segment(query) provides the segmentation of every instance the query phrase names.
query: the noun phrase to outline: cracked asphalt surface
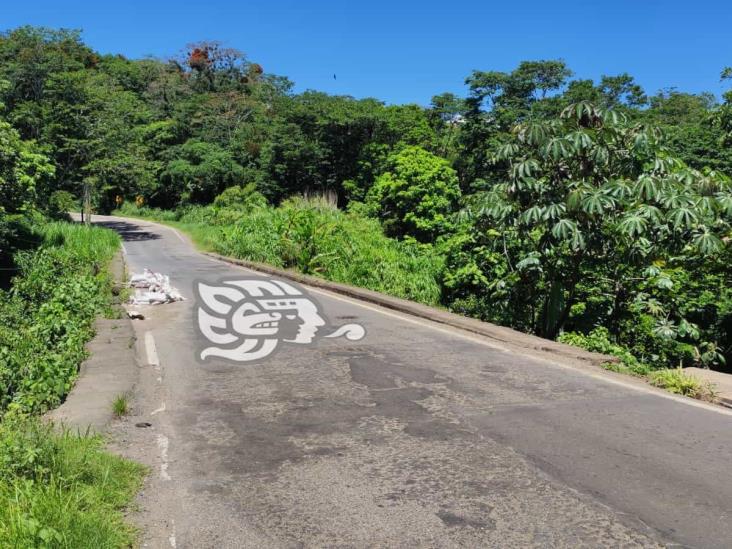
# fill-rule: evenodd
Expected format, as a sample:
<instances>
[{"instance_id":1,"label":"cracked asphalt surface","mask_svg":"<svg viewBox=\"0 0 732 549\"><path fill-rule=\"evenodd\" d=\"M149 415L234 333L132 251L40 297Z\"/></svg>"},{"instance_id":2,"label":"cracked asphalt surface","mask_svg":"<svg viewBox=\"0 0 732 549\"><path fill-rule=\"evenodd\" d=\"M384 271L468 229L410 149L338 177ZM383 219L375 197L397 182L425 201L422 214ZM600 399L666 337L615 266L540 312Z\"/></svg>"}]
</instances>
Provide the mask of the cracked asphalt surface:
<instances>
[{"instance_id":1,"label":"cracked asphalt surface","mask_svg":"<svg viewBox=\"0 0 732 549\"><path fill-rule=\"evenodd\" d=\"M600 373L556 365L495 348L475 336L314 290L309 293L322 304L329 327L357 321L368 330L363 341L321 340L312 345L283 345L274 356L255 364L195 360L198 337L193 326L193 281L248 276L253 272L203 256L172 229L138 220L96 216L95 221L121 231L131 272L149 268L169 275L188 301L154 307L137 307L147 318L136 322L141 366L132 415L114 429L115 449L152 466L136 518L143 528L146 547L553 547L644 546L730 547L732 536L732 416L726 410L681 401ZM153 335L159 364L151 364L144 345L147 332Z\"/></svg>"}]
</instances>

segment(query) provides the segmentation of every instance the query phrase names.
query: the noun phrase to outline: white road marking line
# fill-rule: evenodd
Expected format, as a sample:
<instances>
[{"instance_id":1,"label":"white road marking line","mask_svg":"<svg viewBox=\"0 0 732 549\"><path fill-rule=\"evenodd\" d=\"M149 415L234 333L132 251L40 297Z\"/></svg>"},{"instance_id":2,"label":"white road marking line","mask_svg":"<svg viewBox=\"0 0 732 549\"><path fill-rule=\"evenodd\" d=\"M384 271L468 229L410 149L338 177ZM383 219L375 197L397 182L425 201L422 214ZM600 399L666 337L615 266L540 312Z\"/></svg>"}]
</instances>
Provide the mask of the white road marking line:
<instances>
[{"instance_id":1,"label":"white road marking line","mask_svg":"<svg viewBox=\"0 0 732 549\"><path fill-rule=\"evenodd\" d=\"M176 543L175 530L175 524L174 520L171 520L171 525L172 531L168 539L171 547L175 548L177 547Z\"/></svg>"},{"instance_id":2,"label":"white road marking line","mask_svg":"<svg viewBox=\"0 0 732 549\"><path fill-rule=\"evenodd\" d=\"M144 340L148 363L149 364L157 368L158 368L160 364L156 349L154 337L150 331L145 332Z\"/></svg>"},{"instance_id":3,"label":"white road marking line","mask_svg":"<svg viewBox=\"0 0 732 549\"><path fill-rule=\"evenodd\" d=\"M121 247L123 255L127 256L127 250L124 244L125 243L121 243Z\"/></svg>"},{"instance_id":4,"label":"white road marking line","mask_svg":"<svg viewBox=\"0 0 732 549\"><path fill-rule=\"evenodd\" d=\"M183 237L175 228L169 227L176 235L182 243L187 243L187 242Z\"/></svg>"},{"instance_id":5,"label":"white road marking line","mask_svg":"<svg viewBox=\"0 0 732 549\"><path fill-rule=\"evenodd\" d=\"M161 406L155 410L150 413L151 416L155 415L166 410L166 405L164 401Z\"/></svg>"},{"instance_id":6,"label":"white road marking line","mask_svg":"<svg viewBox=\"0 0 732 549\"><path fill-rule=\"evenodd\" d=\"M167 481L172 480L167 470L168 468L168 453L169 439L164 435L158 434L157 438L157 442L160 452L160 457L161 461L160 468L160 475L161 479Z\"/></svg>"}]
</instances>

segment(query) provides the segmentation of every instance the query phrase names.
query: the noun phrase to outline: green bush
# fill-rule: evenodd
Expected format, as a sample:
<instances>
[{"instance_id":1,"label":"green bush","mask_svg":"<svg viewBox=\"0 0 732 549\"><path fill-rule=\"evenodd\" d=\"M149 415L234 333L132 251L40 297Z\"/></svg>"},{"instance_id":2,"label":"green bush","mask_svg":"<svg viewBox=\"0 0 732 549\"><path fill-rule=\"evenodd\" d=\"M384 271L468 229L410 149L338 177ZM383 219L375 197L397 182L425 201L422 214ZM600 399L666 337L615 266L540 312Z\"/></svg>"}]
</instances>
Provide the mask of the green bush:
<instances>
[{"instance_id":1,"label":"green bush","mask_svg":"<svg viewBox=\"0 0 732 549\"><path fill-rule=\"evenodd\" d=\"M40 246L15 253L14 263L19 269L10 289L0 292L0 543L3 547L87 547L112 548L131 546L135 541L135 530L125 523L123 510L139 488L144 471L143 467L103 451L103 439L55 430L53 426L32 417L59 404L70 389L85 354L84 345L93 334L92 321L110 304L111 286L106 266L119 244L119 236L105 229L63 222L49 223L34 218L29 234L23 233L23 240Z\"/></svg>"},{"instance_id":2,"label":"green bush","mask_svg":"<svg viewBox=\"0 0 732 549\"><path fill-rule=\"evenodd\" d=\"M457 176L449 162L419 147L407 147L387 159L387 171L377 177L366 197L366 210L381 217L388 234L396 236L408 235L424 242L433 242L437 237L451 229L450 214L454 211L461 194Z\"/></svg>"},{"instance_id":3,"label":"green bush","mask_svg":"<svg viewBox=\"0 0 732 549\"><path fill-rule=\"evenodd\" d=\"M558 341L571 345L583 348L589 351L601 353L617 357L620 361L621 367L611 363L607 365L608 368L618 371L624 370L637 375L647 375L652 369L646 364L642 363L632 354L625 348L611 341L609 332L605 327L600 327L593 330L586 335L581 333L567 332L562 334L558 337Z\"/></svg>"},{"instance_id":4,"label":"green bush","mask_svg":"<svg viewBox=\"0 0 732 549\"><path fill-rule=\"evenodd\" d=\"M59 190L52 193L50 196L48 204L48 213L53 219L70 220L69 215L67 214L78 207L76 198L68 191Z\"/></svg>"},{"instance_id":5,"label":"green bush","mask_svg":"<svg viewBox=\"0 0 732 549\"><path fill-rule=\"evenodd\" d=\"M267 205L266 198L256 190L256 184L251 183L243 186L233 186L226 189L214 199L213 206L220 208L230 208L241 209L248 211L254 208L263 207Z\"/></svg>"}]
</instances>

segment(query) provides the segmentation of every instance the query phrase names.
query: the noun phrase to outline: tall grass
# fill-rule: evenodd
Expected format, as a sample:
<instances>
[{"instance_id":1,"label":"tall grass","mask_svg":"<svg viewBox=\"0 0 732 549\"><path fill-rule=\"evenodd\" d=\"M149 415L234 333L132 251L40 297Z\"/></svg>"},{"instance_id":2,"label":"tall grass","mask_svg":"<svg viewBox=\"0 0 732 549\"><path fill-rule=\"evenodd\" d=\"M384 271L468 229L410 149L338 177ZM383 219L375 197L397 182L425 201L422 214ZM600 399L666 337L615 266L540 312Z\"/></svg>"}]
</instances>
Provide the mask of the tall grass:
<instances>
[{"instance_id":1,"label":"tall grass","mask_svg":"<svg viewBox=\"0 0 732 549\"><path fill-rule=\"evenodd\" d=\"M44 246L49 247L63 248L83 262L92 262L96 264L106 264L112 257L120 245L120 237L116 232L99 227L78 224L66 222L49 222L39 226L35 229L41 237Z\"/></svg>"},{"instance_id":2,"label":"tall grass","mask_svg":"<svg viewBox=\"0 0 732 549\"><path fill-rule=\"evenodd\" d=\"M430 246L400 241L386 237L378 221L338 210L331 196L318 196L291 198L277 208L268 207L256 208L249 211L214 207L192 207L173 213L146 208L125 207L120 213L169 222L189 233L197 244L205 248L228 256L266 263L279 267L296 269L304 273L381 292L391 295L434 305L439 302L440 288L437 280L442 266L441 259Z\"/></svg>"},{"instance_id":3,"label":"tall grass","mask_svg":"<svg viewBox=\"0 0 732 549\"><path fill-rule=\"evenodd\" d=\"M99 548L131 547L135 539L135 530L124 522L123 508L139 489L144 471L143 467L103 451L103 441L100 437L82 436L66 431L59 432L37 420L19 418L10 415L0 425L0 546L24 548L38 547Z\"/></svg>"}]
</instances>

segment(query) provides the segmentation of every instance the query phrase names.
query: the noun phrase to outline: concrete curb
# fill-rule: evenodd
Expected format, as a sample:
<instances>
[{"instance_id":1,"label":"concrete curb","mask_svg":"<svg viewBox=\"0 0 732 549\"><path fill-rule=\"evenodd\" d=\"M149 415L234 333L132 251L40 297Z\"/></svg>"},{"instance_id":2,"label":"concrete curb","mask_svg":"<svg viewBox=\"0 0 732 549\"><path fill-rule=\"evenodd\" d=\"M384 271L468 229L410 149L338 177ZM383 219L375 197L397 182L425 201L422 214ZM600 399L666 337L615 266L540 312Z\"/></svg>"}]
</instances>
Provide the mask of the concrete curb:
<instances>
[{"instance_id":1,"label":"concrete curb","mask_svg":"<svg viewBox=\"0 0 732 549\"><path fill-rule=\"evenodd\" d=\"M57 423L81 432L103 432L114 417L112 407L114 401L118 396L131 393L138 379L139 371L135 348L135 333L130 319L124 314L124 310L119 306L121 317L116 319L97 318L95 322L95 337L86 345L90 355L82 364L74 386L64 402L57 408L48 413L46 417ZM120 250L111 262L110 268L117 288L121 288L126 282L125 262Z\"/></svg>"},{"instance_id":2,"label":"concrete curb","mask_svg":"<svg viewBox=\"0 0 732 549\"><path fill-rule=\"evenodd\" d=\"M213 258L260 272L294 281L304 285L319 288L386 308L480 335L494 341L501 346L516 352L528 352L533 355L550 360L563 360L597 366L610 362L615 363L619 361L616 357L587 351L582 349L520 332L504 327L458 315L450 312L403 299L393 297L373 291L302 274L296 271L280 269L269 265L230 257L211 252L201 252Z\"/></svg>"}]
</instances>

